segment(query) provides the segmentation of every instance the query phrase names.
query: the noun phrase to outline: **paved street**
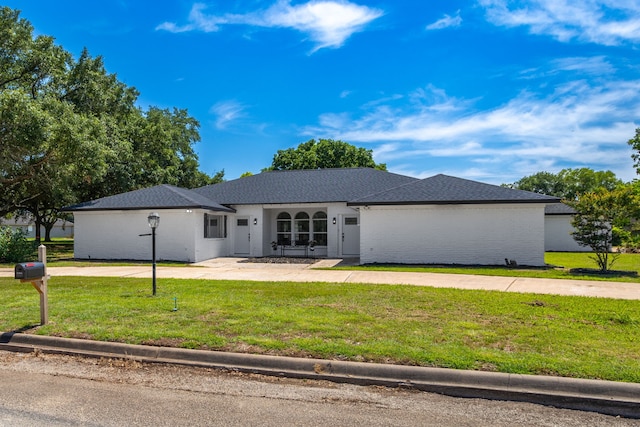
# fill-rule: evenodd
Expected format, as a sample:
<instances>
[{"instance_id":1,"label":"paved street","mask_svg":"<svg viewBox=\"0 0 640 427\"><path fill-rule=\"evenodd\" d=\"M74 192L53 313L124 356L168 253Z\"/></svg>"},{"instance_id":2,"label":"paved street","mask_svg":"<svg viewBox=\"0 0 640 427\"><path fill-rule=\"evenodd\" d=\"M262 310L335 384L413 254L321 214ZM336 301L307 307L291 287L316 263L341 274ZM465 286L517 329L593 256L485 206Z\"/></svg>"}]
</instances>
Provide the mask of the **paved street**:
<instances>
[{"instance_id":1,"label":"paved street","mask_svg":"<svg viewBox=\"0 0 640 427\"><path fill-rule=\"evenodd\" d=\"M177 425L206 426L218 425L231 426L259 425L264 426L294 425L299 426L333 425L346 426L408 426L427 425L450 426L639 426L640 421L617 418L594 413L558 409L525 403L454 398L424 392L259 376L205 369L170 366L117 360L76 358L68 356L0 352L0 426L109 426L136 425L173 426Z\"/></svg>"}]
</instances>

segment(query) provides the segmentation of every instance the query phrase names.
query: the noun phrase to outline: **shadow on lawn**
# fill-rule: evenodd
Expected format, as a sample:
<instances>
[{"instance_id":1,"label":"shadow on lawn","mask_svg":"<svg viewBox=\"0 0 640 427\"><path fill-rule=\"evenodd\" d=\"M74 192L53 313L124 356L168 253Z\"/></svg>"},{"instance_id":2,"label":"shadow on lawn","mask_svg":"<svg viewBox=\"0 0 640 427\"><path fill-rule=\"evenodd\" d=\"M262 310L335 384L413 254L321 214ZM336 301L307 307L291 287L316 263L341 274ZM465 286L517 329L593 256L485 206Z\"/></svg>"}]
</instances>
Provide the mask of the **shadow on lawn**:
<instances>
[{"instance_id":1,"label":"shadow on lawn","mask_svg":"<svg viewBox=\"0 0 640 427\"><path fill-rule=\"evenodd\" d=\"M580 268L574 268L569 270L570 275L604 278L632 277L638 277L638 271L611 270L603 271L598 269Z\"/></svg>"}]
</instances>

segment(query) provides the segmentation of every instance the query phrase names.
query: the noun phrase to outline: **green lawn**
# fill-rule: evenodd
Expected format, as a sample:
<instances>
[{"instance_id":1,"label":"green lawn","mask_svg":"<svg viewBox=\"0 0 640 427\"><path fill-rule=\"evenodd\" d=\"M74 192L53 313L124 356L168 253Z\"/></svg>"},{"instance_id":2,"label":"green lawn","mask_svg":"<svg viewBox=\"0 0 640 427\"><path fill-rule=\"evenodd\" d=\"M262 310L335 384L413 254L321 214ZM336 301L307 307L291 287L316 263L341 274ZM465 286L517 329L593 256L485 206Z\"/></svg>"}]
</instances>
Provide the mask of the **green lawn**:
<instances>
[{"instance_id":1,"label":"green lawn","mask_svg":"<svg viewBox=\"0 0 640 427\"><path fill-rule=\"evenodd\" d=\"M580 274L569 271L576 268L591 269L596 269L595 262L589 258L594 255L588 253L549 252L545 253L545 262L549 266L540 268L529 267L483 266L412 265L398 265L388 264L357 266L332 267L336 269L352 270L394 271L407 272L426 272L462 274L542 278L573 279L640 283L640 276L631 277L627 274L620 274L602 275L597 273L589 274ZM622 270L626 272L640 272L640 254L618 254L620 255L613 266L613 270Z\"/></svg>"},{"instance_id":2,"label":"green lawn","mask_svg":"<svg viewBox=\"0 0 640 427\"><path fill-rule=\"evenodd\" d=\"M556 266L561 266L567 269L574 268L596 268L596 264L590 257L594 256L590 253L566 252L547 252L545 255L545 263ZM619 255L611 268L615 270L633 271L640 272L640 254L613 254L615 255Z\"/></svg>"},{"instance_id":3,"label":"green lawn","mask_svg":"<svg viewBox=\"0 0 640 427\"><path fill-rule=\"evenodd\" d=\"M375 362L614 380L640 383L640 301L476 291L404 286L310 283L276 283L163 279L158 282L158 297L151 297L151 280L112 278L54 277L49 284L49 324L42 327L33 326L39 322L38 294L32 287L9 278L0 278L4 301L0 317L0 331L23 330L31 333L155 345ZM179 310L173 311L175 296Z\"/></svg>"},{"instance_id":4,"label":"green lawn","mask_svg":"<svg viewBox=\"0 0 640 427\"><path fill-rule=\"evenodd\" d=\"M135 265L142 264L149 265L151 261L134 261L130 260L126 261L119 260L113 261L96 260L92 261L88 260L74 260L74 240L67 238L53 238L51 242L42 242L47 248L47 265L54 267L58 267L75 266L79 267L86 266L112 266ZM156 265L163 266L169 266L176 267L189 265L183 262L163 261L159 261ZM0 267L14 267L14 263L0 263ZM38 259L35 251L33 257L29 261Z\"/></svg>"},{"instance_id":5,"label":"green lawn","mask_svg":"<svg viewBox=\"0 0 640 427\"><path fill-rule=\"evenodd\" d=\"M42 242L47 248L47 263L58 263L73 260L74 252L74 239L53 238L51 242Z\"/></svg>"}]
</instances>

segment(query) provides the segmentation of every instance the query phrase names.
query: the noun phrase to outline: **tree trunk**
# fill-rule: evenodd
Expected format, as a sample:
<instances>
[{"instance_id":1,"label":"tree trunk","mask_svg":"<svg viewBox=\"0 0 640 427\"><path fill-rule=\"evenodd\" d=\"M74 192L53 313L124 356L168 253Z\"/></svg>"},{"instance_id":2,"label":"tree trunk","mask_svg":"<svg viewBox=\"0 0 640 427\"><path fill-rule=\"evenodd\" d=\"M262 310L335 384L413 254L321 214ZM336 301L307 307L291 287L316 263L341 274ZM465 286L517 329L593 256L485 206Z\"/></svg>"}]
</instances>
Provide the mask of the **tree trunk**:
<instances>
[{"instance_id":1,"label":"tree trunk","mask_svg":"<svg viewBox=\"0 0 640 427\"><path fill-rule=\"evenodd\" d=\"M55 223L56 222L50 223L51 222L46 222L45 224L44 222L45 232L45 242L51 242L51 231Z\"/></svg>"},{"instance_id":2,"label":"tree trunk","mask_svg":"<svg viewBox=\"0 0 640 427\"><path fill-rule=\"evenodd\" d=\"M34 219L35 221L35 240L38 245L41 241L41 227L42 223L41 219L39 215L36 215Z\"/></svg>"}]
</instances>

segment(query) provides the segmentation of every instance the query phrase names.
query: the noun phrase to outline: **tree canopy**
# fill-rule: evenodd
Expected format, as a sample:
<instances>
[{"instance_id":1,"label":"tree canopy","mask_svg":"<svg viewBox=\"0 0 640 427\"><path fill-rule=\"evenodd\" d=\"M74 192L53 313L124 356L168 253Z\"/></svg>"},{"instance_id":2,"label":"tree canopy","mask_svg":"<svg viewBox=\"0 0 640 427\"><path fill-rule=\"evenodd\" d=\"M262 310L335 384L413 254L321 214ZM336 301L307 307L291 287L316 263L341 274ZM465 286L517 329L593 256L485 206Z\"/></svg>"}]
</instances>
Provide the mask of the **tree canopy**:
<instances>
[{"instance_id":1,"label":"tree canopy","mask_svg":"<svg viewBox=\"0 0 640 427\"><path fill-rule=\"evenodd\" d=\"M609 171L595 171L589 168L583 168L573 169L569 168L561 170L558 174L547 172L539 172L530 176L526 176L512 184L506 184L507 187L549 195L561 198L565 200L575 200L582 194L595 191L600 188L608 190L613 190L622 184L622 181L617 178L613 172Z\"/></svg>"},{"instance_id":2,"label":"tree canopy","mask_svg":"<svg viewBox=\"0 0 640 427\"><path fill-rule=\"evenodd\" d=\"M200 171L193 145L200 140L199 123L183 109L163 109L151 107L144 111L136 105L138 91L117 80L117 75L106 72L101 56L92 57L85 48L77 59L55 43L53 37L41 35L34 37L31 23L19 17L19 11L0 6L0 216L12 211L34 217L37 225L51 226L61 216L60 209L66 205L158 184L165 183L191 188L222 181L223 171L211 177Z\"/></svg>"},{"instance_id":3,"label":"tree canopy","mask_svg":"<svg viewBox=\"0 0 640 427\"><path fill-rule=\"evenodd\" d=\"M273 159L272 165L265 170L287 170L310 169L340 168L361 167L368 167L382 170L386 170L386 164L376 164L373 158L373 151L369 149L354 146L348 143L338 140L326 139L312 140L302 143L296 148L291 148L284 150L278 150Z\"/></svg>"},{"instance_id":4,"label":"tree canopy","mask_svg":"<svg viewBox=\"0 0 640 427\"><path fill-rule=\"evenodd\" d=\"M628 141L628 143L635 151L631 156L634 161L634 166L636 169L637 174L640 174L640 128L636 128L635 132L635 136Z\"/></svg>"}]
</instances>

